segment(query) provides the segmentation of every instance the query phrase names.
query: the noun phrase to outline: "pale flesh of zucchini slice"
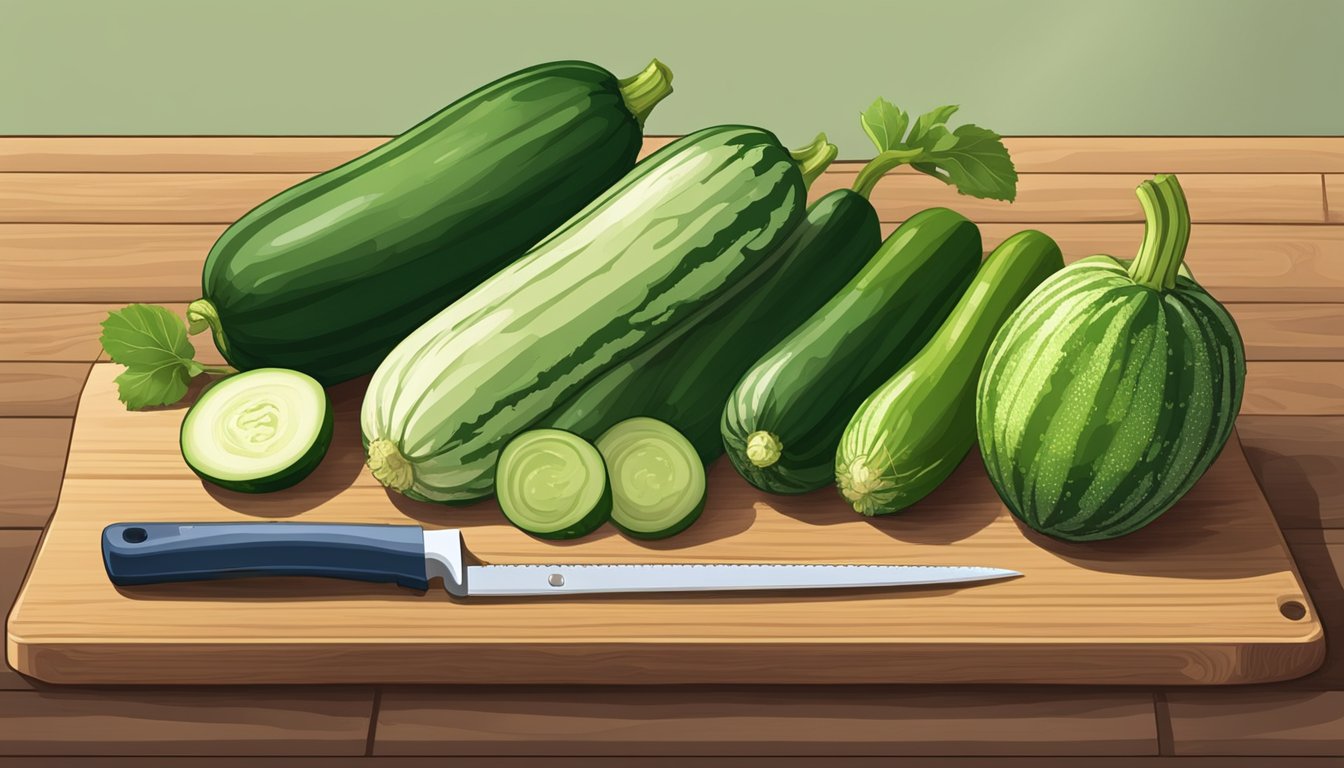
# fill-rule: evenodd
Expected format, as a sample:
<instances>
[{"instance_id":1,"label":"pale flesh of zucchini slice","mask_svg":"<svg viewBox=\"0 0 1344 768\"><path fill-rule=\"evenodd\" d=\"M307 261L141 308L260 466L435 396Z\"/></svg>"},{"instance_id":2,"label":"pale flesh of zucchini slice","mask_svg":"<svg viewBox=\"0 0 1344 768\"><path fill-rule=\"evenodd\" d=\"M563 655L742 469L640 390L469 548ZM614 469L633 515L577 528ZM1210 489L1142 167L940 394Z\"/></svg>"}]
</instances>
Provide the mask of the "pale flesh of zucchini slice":
<instances>
[{"instance_id":1,"label":"pale flesh of zucchini slice","mask_svg":"<svg viewBox=\"0 0 1344 768\"><path fill-rule=\"evenodd\" d=\"M597 440L596 444L607 464L613 495L612 522L631 537L651 539L664 538L678 533L691 525L699 516L705 504L706 483L704 466L690 441L668 423L646 417L635 417L614 425Z\"/></svg>"},{"instance_id":2,"label":"pale flesh of zucchini slice","mask_svg":"<svg viewBox=\"0 0 1344 768\"><path fill-rule=\"evenodd\" d=\"M229 489L247 492L265 492L292 486L311 473L326 453L332 434L332 409L326 392L314 378L300 372L277 368L261 368L225 378L206 390L188 411L182 423L180 438L181 452L189 467L202 478Z\"/></svg>"},{"instance_id":3,"label":"pale flesh of zucchini slice","mask_svg":"<svg viewBox=\"0 0 1344 768\"><path fill-rule=\"evenodd\" d=\"M502 451L496 469L496 495L503 513L519 529L541 538L564 539L583 536L599 527L609 518L612 499L606 468L601 455L595 447L578 435L560 429L537 429L524 432L512 439Z\"/></svg>"}]
</instances>

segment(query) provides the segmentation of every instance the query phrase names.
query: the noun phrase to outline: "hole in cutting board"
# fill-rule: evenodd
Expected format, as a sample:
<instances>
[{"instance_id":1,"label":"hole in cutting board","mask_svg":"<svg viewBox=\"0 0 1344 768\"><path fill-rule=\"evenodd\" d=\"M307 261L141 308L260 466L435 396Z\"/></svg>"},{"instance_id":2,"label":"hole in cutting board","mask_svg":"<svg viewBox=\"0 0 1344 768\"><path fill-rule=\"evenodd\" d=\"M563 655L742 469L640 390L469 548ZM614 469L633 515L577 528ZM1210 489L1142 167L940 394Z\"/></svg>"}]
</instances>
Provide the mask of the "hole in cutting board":
<instances>
[{"instance_id":1,"label":"hole in cutting board","mask_svg":"<svg viewBox=\"0 0 1344 768\"><path fill-rule=\"evenodd\" d=\"M147 540L147 532L144 528L136 527L131 527L123 530L122 537L125 542L135 544L142 543Z\"/></svg>"},{"instance_id":2,"label":"hole in cutting board","mask_svg":"<svg viewBox=\"0 0 1344 768\"><path fill-rule=\"evenodd\" d=\"M1282 615L1286 618L1292 621L1297 621L1303 619L1306 615L1306 609L1303 603L1293 599L1280 600L1279 608Z\"/></svg>"}]
</instances>

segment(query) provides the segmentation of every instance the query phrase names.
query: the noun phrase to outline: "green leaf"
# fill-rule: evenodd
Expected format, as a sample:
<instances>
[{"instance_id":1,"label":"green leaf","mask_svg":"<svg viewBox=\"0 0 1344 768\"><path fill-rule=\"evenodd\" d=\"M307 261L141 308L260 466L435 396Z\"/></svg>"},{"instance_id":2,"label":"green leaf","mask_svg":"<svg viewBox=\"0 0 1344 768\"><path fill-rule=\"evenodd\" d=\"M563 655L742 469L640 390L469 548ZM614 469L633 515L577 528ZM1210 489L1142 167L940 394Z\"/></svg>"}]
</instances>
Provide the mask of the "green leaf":
<instances>
[{"instance_id":1,"label":"green leaf","mask_svg":"<svg viewBox=\"0 0 1344 768\"><path fill-rule=\"evenodd\" d=\"M861 123L864 130L876 146L879 153L903 147L902 140L909 122L908 115L890 102L879 97L861 115Z\"/></svg>"},{"instance_id":2,"label":"green leaf","mask_svg":"<svg viewBox=\"0 0 1344 768\"><path fill-rule=\"evenodd\" d=\"M130 409L138 409L146 407L175 403L186 394L190 377L186 366L174 363L156 367L145 367L137 366L129 367L115 379L118 389L119 399Z\"/></svg>"},{"instance_id":3,"label":"green leaf","mask_svg":"<svg viewBox=\"0 0 1344 768\"><path fill-rule=\"evenodd\" d=\"M136 365L156 367L174 361L189 363L195 356L194 346L188 341L183 321L165 307L143 304L133 304L111 313L101 325L103 332L99 340L113 361L128 366Z\"/></svg>"},{"instance_id":4,"label":"green leaf","mask_svg":"<svg viewBox=\"0 0 1344 768\"><path fill-rule=\"evenodd\" d=\"M187 339L183 320L165 308L146 304L133 304L111 313L102 324L101 344L113 361L126 366L127 370L116 378L120 399L131 409L175 402L186 393L189 380L204 370L194 359L195 349Z\"/></svg>"},{"instance_id":5,"label":"green leaf","mask_svg":"<svg viewBox=\"0 0 1344 768\"><path fill-rule=\"evenodd\" d=\"M959 109L959 105L944 105L933 109L917 118L911 131L907 143L913 146L920 146L922 138L933 128L945 124Z\"/></svg>"},{"instance_id":6,"label":"green leaf","mask_svg":"<svg viewBox=\"0 0 1344 768\"><path fill-rule=\"evenodd\" d=\"M1010 157L998 134L968 123L949 133L945 128L936 127L929 132L922 143L925 153L920 162L911 165L914 169L939 179L955 187L959 193L974 197L1011 201L1015 199L1017 175Z\"/></svg>"}]
</instances>

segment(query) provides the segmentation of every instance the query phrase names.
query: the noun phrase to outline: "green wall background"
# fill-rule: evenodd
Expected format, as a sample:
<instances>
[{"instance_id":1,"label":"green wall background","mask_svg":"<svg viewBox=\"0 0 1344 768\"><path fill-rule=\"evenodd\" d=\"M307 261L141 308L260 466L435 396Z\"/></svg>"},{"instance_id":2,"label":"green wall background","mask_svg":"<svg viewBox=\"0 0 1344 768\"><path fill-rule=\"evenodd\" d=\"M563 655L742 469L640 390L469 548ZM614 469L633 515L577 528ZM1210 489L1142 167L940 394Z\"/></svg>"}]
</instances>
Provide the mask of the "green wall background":
<instances>
[{"instance_id":1,"label":"green wall background","mask_svg":"<svg viewBox=\"0 0 1344 768\"><path fill-rule=\"evenodd\" d=\"M675 70L677 92L660 106L647 126L650 133L680 133L714 122L748 122L772 128L789 143L799 143L825 129L848 157L868 154L856 113L879 94L914 112L943 103L963 104L962 118L1008 134L1188 135L1344 133L1344 2L1337 0L973 0L754 2L727 0L668 0L654 4L630 0L433 2L429 0L176 0L0 0L0 134L385 134L398 132L475 86L526 64L557 58L587 58L623 75L638 70L655 54Z\"/></svg>"}]
</instances>

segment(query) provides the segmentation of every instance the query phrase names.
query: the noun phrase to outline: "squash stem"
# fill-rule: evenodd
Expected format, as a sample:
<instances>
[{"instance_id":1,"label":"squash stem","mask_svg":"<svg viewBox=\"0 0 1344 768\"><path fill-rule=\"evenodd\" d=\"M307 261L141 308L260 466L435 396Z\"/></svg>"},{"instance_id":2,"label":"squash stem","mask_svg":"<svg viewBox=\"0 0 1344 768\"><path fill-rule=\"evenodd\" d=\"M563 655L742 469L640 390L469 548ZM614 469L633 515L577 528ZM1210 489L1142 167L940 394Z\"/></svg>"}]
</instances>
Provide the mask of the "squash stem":
<instances>
[{"instance_id":1,"label":"squash stem","mask_svg":"<svg viewBox=\"0 0 1344 768\"><path fill-rule=\"evenodd\" d=\"M221 321L216 309L209 300L203 298L192 302L188 306L186 312L189 333L196 334L210 328L216 347L227 359L229 355L229 345L223 330Z\"/></svg>"},{"instance_id":2,"label":"squash stem","mask_svg":"<svg viewBox=\"0 0 1344 768\"><path fill-rule=\"evenodd\" d=\"M1135 282L1161 292L1173 289L1185 255L1190 233L1190 217L1187 202L1176 175L1160 174L1141 183L1136 191L1145 214L1145 236L1137 256L1129 268L1129 275Z\"/></svg>"},{"instance_id":3,"label":"squash stem","mask_svg":"<svg viewBox=\"0 0 1344 768\"><path fill-rule=\"evenodd\" d=\"M381 438L370 442L367 448L367 463L374 477L385 486L400 493L408 489L413 484L414 474L411 464L401 453L392 441Z\"/></svg>"},{"instance_id":4,"label":"squash stem","mask_svg":"<svg viewBox=\"0 0 1344 768\"><path fill-rule=\"evenodd\" d=\"M618 80L620 92L627 107L642 128L648 116L656 105L672 92L672 71L655 57L645 69L635 75Z\"/></svg>"},{"instance_id":5,"label":"squash stem","mask_svg":"<svg viewBox=\"0 0 1344 768\"><path fill-rule=\"evenodd\" d=\"M909 164L917 161L924 152L920 149L911 149L907 150L889 150L880 153L861 169L852 188L864 198L869 198L878 181L887 173L903 165Z\"/></svg>"},{"instance_id":6,"label":"squash stem","mask_svg":"<svg viewBox=\"0 0 1344 768\"><path fill-rule=\"evenodd\" d=\"M838 153L837 147L829 142L825 134L821 132L811 143L796 150L791 150L790 155L799 166L806 186L810 188L812 184L826 169L836 157Z\"/></svg>"}]
</instances>

